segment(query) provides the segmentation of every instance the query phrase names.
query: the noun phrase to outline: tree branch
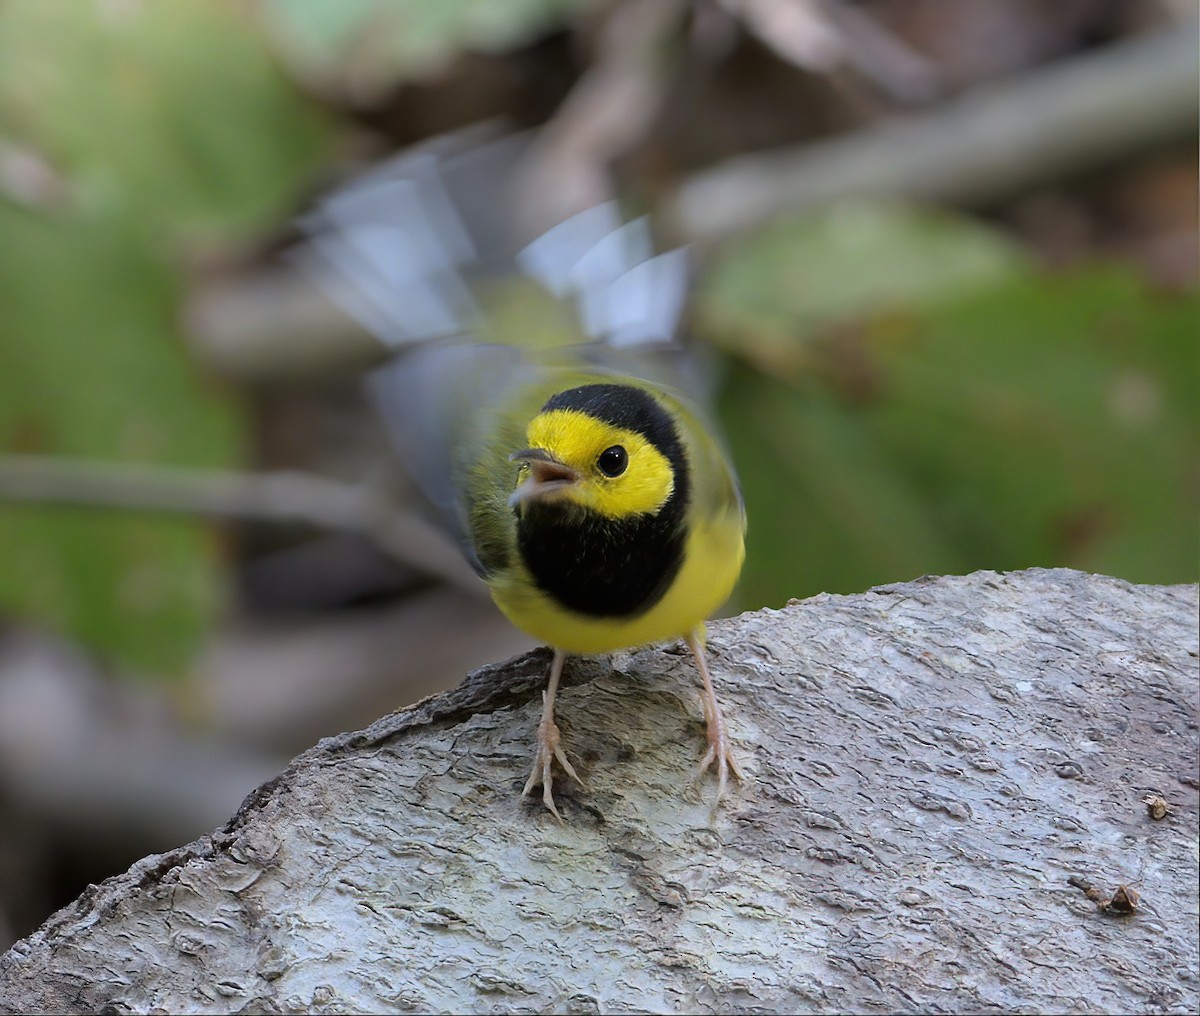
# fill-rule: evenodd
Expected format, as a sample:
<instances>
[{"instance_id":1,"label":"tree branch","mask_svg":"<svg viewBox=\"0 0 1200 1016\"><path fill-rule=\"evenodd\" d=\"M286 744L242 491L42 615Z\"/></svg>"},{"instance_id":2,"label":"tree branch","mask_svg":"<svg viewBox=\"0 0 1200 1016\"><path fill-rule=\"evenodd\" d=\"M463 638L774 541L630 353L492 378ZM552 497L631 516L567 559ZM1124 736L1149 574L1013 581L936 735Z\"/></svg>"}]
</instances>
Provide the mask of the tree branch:
<instances>
[{"instance_id":1,"label":"tree branch","mask_svg":"<svg viewBox=\"0 0 1200 1016\"><path fill-rule=\"evenodd\" d=\"M397 560L448 581L481 598L488 598L486 589L440 529L416 515L396 507L373 490L302 472L243 473L39 456L0 456L0 500L183 514L218 518L304 524L362 534Z\"/></svg>"},{"instance_id":2,"label":"tree branch","mask_svg":"<svg viewBox=\"0 0 1200 1016\"><path fill-rule=\"evenodd\" d=\"M1195 868L1198 745L1196 586L1149 587L1072 571L1039 571L915 580L852 596L822 596L712 625L714 676L748 780L714 810L712 781L690 786L704 738L694 668L679 646L568 663L559 710L565 745L588 785L556 788L568 821L560 826L536 801L520 801L549 655L542 651L475 673L458 689L317 745L249 797L226 827L91 889L0 958L0 1011L674 1011L1196 1011L1198 889ZM1123 884L1139 896L1132 914L1112 899ZM1143 800L1157 794L1174 809L1155 820Z\"/></svg>"},{"instance_id":3,"label":"tree branch","mask_svg":"<svg viewBox=\"0 0 1200 1016\"><path fill-rule=\"evenodd\" d=\"M690 240L716 240L777 217L846 198L886 195L968 205L983 204L1156 145L1196 134L1197 24L1186 22L1009 80L977 88L936 108L826 141L795 148L740 156L688 179L663 214Z\"/></svg>"}]
</instances>

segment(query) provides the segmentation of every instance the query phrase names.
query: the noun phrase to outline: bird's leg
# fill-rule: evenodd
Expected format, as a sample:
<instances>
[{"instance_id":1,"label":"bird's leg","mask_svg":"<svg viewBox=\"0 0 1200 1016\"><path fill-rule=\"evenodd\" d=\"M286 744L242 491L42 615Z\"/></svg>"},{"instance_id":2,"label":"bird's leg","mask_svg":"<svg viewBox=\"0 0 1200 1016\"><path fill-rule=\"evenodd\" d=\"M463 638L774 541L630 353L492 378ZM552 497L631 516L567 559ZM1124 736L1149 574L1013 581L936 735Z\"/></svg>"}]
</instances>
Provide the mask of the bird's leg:
<instances>
[{"instance_id":1,"label":"bird's leg","mask_svg":"<svg viewBox=\"0 0 1200 1016\"><path fill-rule=\"evenodd\" d=\"M699 626L689 634L687 641L696 661L703 683L702 702L707 728L708 749L700 764L699 772L700 776L715 762L718 779L718 801L724 794L727 782L727 775L730 770L739 781L744 778L731 751L725 722L718 703L707 666L703 640L703 627Z\"/></svg>"},{"instance_id":2,"label":"bird's leg","mask_svg":"<svg viewBox=\"0 0 1200 1016\"><path fill-rule=\"evenodd\" d=\"M582 785L582 781L567 758L561 746L560 730L554 720L554 706L557 689L566 654L555 648L547 689L543 694L543 708L537 735L537 750L531 774L524 788L522 796L528 796L532 788L541 783L543 790L542 798L545 805L561 822L561 816L553 800L552 787L552 763L556 758L567 774Z\"/></svg>"}]
</instances>

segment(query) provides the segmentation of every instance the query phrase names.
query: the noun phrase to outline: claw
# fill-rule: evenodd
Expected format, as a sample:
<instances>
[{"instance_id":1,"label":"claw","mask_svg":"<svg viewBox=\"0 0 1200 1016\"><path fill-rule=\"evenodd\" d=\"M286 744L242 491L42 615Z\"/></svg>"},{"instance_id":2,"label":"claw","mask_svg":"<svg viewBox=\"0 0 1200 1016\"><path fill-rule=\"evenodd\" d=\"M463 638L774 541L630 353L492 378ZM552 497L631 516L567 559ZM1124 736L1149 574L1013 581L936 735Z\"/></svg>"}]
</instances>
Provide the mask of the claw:
<instances>
[{"instance_id":1,"label":"claw","mask_svg":"<svg viewBox=\"0 0 1200 1016\"><path fill-rule=\"evenodd\" d=\"M553 799L553 762L557 760L565 772L583 787L583 782L568 759L562 747L560 730L554 720L554 702L565 655L556 649L552 663L548 687L543 693L543 708L537 735L537 749L531 772L522 792L522 796L528 796L533 788L540 783L543 789L542 798L543 802L559 821L563 821Z\"/></svg>"},{"instance_id":2,"label":"claw","mask_svg":"<svg viewBox=\"0 0 1200 1016\"><path fill-rule=\"evenodd\" d=\"M725 721L716 698L708 668L699 628L688 636L688 644L696 660L703 682L702 702L707 731L708 749L701 761L697 775L697 780L715 763L718 782L718 802L725 795L730 771L739 782L745 779L731 749Z\"/></svg>"},{"instance_id":3,"label":"claw","mask_svg":"<svg viewBox=\"0 0 1200 1016\"><path fill-rule=\"evenodd\" d=\"M546 807L562 822L562 817L555 804L552 791L553 778L552 769L553 761L557 760L565 772L582 786L583 782L568 759L561 745L560 731L553 719L552 704L547 707L548 695L543 692L543 715L538 727L537 749L531 772L522 792L522 796L528 796L533 788L540 783L543 789L542 799Z\"/></svg>"}]
</instances>

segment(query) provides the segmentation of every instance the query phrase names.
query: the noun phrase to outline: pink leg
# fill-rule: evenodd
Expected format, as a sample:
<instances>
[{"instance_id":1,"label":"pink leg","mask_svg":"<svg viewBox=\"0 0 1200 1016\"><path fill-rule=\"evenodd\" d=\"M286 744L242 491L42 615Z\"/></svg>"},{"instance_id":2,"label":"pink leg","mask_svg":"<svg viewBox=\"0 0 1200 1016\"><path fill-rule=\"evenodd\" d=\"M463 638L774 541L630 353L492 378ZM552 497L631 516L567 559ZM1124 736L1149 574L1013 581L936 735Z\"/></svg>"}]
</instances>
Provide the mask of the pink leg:
<instances>
[{"instance_id":1,"label":"pink leg","mask_svg":"<svg viewBox=\"0 0 1200 1016\"><path fill-rule=\"evenodd\" d=\"M543 788L542 798L545 805L561 821L561 816L553 800L552 787L552 763L556 758L566 773L582 785L582 781L567 758L561 746L560 731L554 720L554 706L557 689L566 655L556 648L552 662L548 686L543 695L543 709L538 728L537 749L531 774L523 790L522 796L528 796L531 790L540 782Z\"/></svg>"},{"instance_id":2,"label":"pink leg","mask_svg":"<svg viewBox=\"0 0 1200 1016\"><path fill-rule=\"evenodd\" d=\"M707 727L708 750L701 762L699 771L701 776L715 761L718 779L718 801L724 794L730 770L739 781L744 778L731 751L724 719L717 701L707 665L703 642L703 627L697 627L688 636L688 644L695 658L703 683L702 703Z\"/></svg>"}]
</instances>

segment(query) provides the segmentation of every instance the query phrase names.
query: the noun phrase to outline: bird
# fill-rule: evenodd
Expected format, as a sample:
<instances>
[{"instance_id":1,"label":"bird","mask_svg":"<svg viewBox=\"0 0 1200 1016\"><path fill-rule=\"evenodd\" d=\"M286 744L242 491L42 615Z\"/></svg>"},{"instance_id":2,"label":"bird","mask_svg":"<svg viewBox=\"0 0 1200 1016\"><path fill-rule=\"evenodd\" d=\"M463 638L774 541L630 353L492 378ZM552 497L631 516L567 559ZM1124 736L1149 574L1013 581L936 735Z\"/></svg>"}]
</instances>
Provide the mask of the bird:
<instances>
[{"instance_id":1,"label":"bird","mask_svg":"<svg viewBox=\"0 0 1200 1016\"><path fill-rule=\"evenodd\" d=\"M367 387L402 459L510 622L553 650L524 797L541 785L543 805L561 820L553 792L555 763L581 786L556 721L556 696L567 656L600 654L671 640L686 640L699 671L707 744L697 775L715 771L720 802L732 777L743 778L707 664L704 623L730 596L743 565L746 516L738 479L676 335L689 279L685 251L654 252L645 218L625 222L615 201L602 201L555 221L528 240L515 220L514 187L531 146L529 136L509 135L482 142L468 132L444 137L398 156L324 199L300 223L306 239L293 256L325 291L388 347L390 358L370 373ZM496 327L496 306L511 292L537 293L523 307L556 308L548 328L526 324L538 314L517 315L518 328Z\"/></svg>"}]
</instances>

